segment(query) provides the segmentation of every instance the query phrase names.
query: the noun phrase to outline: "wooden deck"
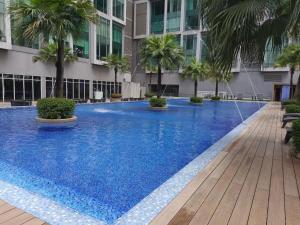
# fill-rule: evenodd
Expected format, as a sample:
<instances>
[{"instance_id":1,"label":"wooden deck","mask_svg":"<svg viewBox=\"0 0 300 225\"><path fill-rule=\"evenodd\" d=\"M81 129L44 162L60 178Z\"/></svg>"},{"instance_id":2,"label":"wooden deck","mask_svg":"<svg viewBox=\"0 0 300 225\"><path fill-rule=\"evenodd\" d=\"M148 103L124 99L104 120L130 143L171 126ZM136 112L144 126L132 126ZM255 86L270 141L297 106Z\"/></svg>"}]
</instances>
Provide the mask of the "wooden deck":
<instances>
[{"instance_id":1,"label":"wooden deck","mask_svg":"<svg viewBox=\"0 0 300 225\"><path fill-rule=\"evenodd\" d=\"M283 113L280 109L279 105L273 104L269 104L261 113L235 141L222 152L202 171L189 183L186 187L151 223L151 225L208 225L223 225L227 224L232 225L262 225L266 224L271 225L300 225L300 203L299 199L300 181L300 160L292 158L290 154L291 146L282 144L286 130L281 128L280 121Z\"/></svg>"},{"instance_id":2,"label":"wooden deck","mask_svg":"<svg viewBox=\"0 0 300 225\"><path fill-rule=\"evenodd\" d=\"M221 225L225 224L234 225L300 225L300 203L299 199L300 181L300 161L290 157L290 146L282 144L282 140L285 134L285 129L281 129L280 119L283 113L280 109L279 105L269 104L238 138L215 158L208 166L197 175L175 199L152 221L150 225L207 225ZM0 224L11 225L45 225L46 223L0 200Z\"/></svg>"}]
</instances>

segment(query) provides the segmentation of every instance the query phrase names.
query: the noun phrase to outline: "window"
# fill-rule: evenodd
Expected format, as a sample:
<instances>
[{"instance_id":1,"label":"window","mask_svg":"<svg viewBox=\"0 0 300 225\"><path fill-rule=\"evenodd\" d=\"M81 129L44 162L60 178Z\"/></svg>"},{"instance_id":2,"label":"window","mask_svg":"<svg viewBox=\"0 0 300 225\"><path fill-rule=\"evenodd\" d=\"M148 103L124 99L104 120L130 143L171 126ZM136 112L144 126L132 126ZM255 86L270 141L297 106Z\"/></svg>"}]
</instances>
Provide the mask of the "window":
<instances>
[{"instance_id":1,"label":"window","mask_svg":"<svg viewBox=\"0 0 300 225\"><path fill-rule=\"evenodd\" d=\"M97 43L96 56L98 60L100 60L104 57L106 57L109 55L110 51L110 21L101 17L100 18L100 23L101 24L97 25Z\"/></svg>"},{"instance_id":2,"label":"window","mask_svg":"<svg viewBox=\"0 0 300 225\"><path fill-rule=\"evenodd\" d=\"M277 59L282 52L282 49L279 48L273 49L273 45L271 41L268 41L266 47L265 55L264 60L263 67L266 68L270 68L274 67L275 60ZM284 38L283 36L283 43L284 41L283 48L285 48L288 44L288 39L286 35Z\"/></svg>"},{"instance_id":3,"label":"window","mask_svg":"<svg viewBox=\"0 0 300 225\"><path fill-rule=\"evenodd\" d=\"M115 23L113 25L113 51L112 53L116 55L122 56L122 44L123 40L122 35L123 31L121 30L123 30L122 26L119 25Z\"/></svg>"},{"instance_id":4,"label":"window","mask_svg":"<svg viewBox=\"0 0 300 225\"><path fill-rule=\"evenodd\" d=\"M0 0L0 41L4 41L6 40L5 31L5 3L4 1L6 0Z\"/></svg>"},{"instance_id":5,"label":"window","mask_svg":"<svg viewBox=\"0 0 300 225\"><path fill-rule=\"evenodd\" d=\"M24 99L23 90L23 76L19 75L15 75L14 78L15 78L14 82L15 80L15 99L18 100L22 100Z\"/></svg>"},{"instance_id":6,"label":"window","mask_svg":"<svg viewBox=\"0 0 300 225\"><path fill-rule=\"evenodd\" d=\"M95 0L94 2L96 9L97 9L102 12L105 13L107 13L107 0Z\"/></svg>"},{"instance_id":7,"label":"window","mask_svg":"<svg viewBox=\"0 0 300 225\"><path fill-rule=\"evenodd\" d=\"M159 34L163 33L164 29L164 0L156 0L151 2L151 33L155 34Z\"/></svg>"},{"instance_id":8,"label":"window","mask_svg":"<svg viewBox=\"0 0 300 225\"><path fill-rule=\"evenodd\" d=\"M167 31L170 32L175 32L180 30L180 26L181 10L181 0L168 0L168 6L167 23Z\"/></svg>"},{"instance_id":9,"label":"window","mask_svg":"<svg viewBox=\"0 0 300 225\"><path fill-rule=\"evenodd\" d=\"M185 58L186 62L189 63L193 57L196 57L197 40L197 35L188 35L184 36L184 42Z\"/></svg>"},{"instance_id":10,"label":"window","mask_svg":"<svg viewBox=\"0 0 300 225\"><path fill-rule=\"evenodd\" d=\"M202 34L201 39L201 58L200 56L201 62L204 62L206 60L208 53L207 40L207 36L204 34Z\"/></svg>"},{"instance_id":11,"label":"window","mask_svg":"<svg viewBox=\"0 0 300 225\"><path fill-rule=\"evenodd\" d=\"M198 4L198 0L186 0L185 20L185 30L190 30L199 29L199 13Z\"/></svg>"},{"instance_id":12,"label":"window","mask_svg":"<svg viewBox=\"0 0 300 225\"><path fill-rule=\"evenodd\" d=\"M124 20L124 0L113 0L113 16L114 16L122 20Z\"/></svg>"},{"instance_id":13,"label":"window","mask_svg":"<svg viewBox=\"0 0 300 225\"><path fill-rule=\"evenodd\" d=\"M85 58L89 58L89 26L90 25L86 24L82 32L81 33L80 37L76 40L74 40L73 49L74 54L78 56L78 57Z\"/></svg>"}]
</instances>

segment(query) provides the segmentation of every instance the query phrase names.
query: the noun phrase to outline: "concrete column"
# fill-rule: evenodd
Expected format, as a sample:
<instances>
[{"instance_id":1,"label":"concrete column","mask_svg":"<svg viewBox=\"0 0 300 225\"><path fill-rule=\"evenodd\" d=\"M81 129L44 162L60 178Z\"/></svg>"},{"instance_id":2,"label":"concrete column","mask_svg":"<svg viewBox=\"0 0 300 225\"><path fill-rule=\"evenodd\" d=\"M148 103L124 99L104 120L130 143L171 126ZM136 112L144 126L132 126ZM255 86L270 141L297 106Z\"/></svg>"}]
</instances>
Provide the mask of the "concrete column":
<instances>
[{"instance_id":1,"label":"concrete column","mask_svg":"<svg viewBox=\"0 0 300 225\"><path fill-rule=\"evenodd\" d=\"M93 99L94 96L92 95L94 95L93 90L93 81L91 80L89 80L89 98L92 99Z\"/></svg>"},{"instance_id":2,"label":"concrete column","mask_svg":"<svg viewBox=\"0 0 300 225\"><path fill-rule=\"evenodd\" d=\"M45 77L41 77L41 98L46 98L46 78Z\"/></svg>"}]
</instances>

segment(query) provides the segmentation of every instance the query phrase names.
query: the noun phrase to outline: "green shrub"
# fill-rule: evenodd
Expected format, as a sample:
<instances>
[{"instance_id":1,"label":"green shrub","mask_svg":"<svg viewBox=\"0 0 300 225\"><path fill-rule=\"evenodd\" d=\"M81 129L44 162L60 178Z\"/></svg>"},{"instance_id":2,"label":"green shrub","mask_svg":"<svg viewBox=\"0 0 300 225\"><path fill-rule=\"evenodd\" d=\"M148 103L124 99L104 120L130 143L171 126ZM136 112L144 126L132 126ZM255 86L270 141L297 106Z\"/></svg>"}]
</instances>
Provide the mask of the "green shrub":
<instances>
[{"instance_id":1,"label":"green shrub","mask_svg":"<svg viewBox=\"0 0 300 225\"><path fill-rule=\"evenodd\" d=\"M165 107L167 103L166 99L164 98L160 98L152 97L150 100L150 105L153 107Z\"/></svg>"},{"instance_id":2,"label":"green shrub","mask_svg":"<svg viewBox=\"0 0 300 225\"><path fill-rule=\"evenodd\" d=\"M283 102L282 105L286 106L289 105L299 105L299 102L296 100L287 100Z\"/></svg>"},{"instance_id":3,"label":"green shrub","mask_svg":"<svg viewBox=\"0 0 300 225\"><path fill-rule=\"evenodd\" d=\"M145 94L146 99L147 98L151 98L155 96L155 94L150 92L146 93Z\"/></svg>"},{"instance_id":4,"label":"green shrub","mask_svg":"<svg viewBox=\"0 0 300 225\"><path fill-rule=\"evenodd\" d=\"M73 116L75 108L75 102L72 100L70 100L62 98L46 98L38 100L37 105L38 114L40 118L47 119L63 119L70 118Z\"/></svg>"},{"instance_id":5,"label":"green shrub","mask_svg":"<svg viewBox=\"0 0 300 225\"><path fill-rule=\"evenodd\" d=\"M212 99L211 100L215 101L219 101L221 98L218 96L214 96L210 98Z\"/></svg>"},{"instance_id":6,"label":"green shrub","mask_svg":"<svg viewBox=\"0 0 300 225\"><path fill-rule=\"evenodd\" d=\"M300 152L300 120L297 120L293 122L292 129L293 145L295 146L296 152Z\"/></svg>"},{"instance_id":7,"label":"green shrub","mask_svg":"<svg viewBox=\"0 0 300 225\"><path fill-rule=\"evenodd\" d=\"M203 102L203 98L199 97L191 97L190 100L191 103L199 104Z\"/></svg>"},{"instance_id":8,"label":"green shrub","mask_svg":"<svg viewBox=\"0 0 300 225\"><path fill-rule=\"evenodd\" d=\"M122 94L114 93L112 95L111 93L111 98L122 98Z\"/></svg>"},{"instance_id":9,"label":"green shrub","mask_svg":"<svg viewBox=\"0 0 300 225\"><path fill-rule=\"evenodd\" d=\"M286 105L285 110L286 108L286 113L300 113L300 106L298 105Z\"/></svg>"}]
</instances>

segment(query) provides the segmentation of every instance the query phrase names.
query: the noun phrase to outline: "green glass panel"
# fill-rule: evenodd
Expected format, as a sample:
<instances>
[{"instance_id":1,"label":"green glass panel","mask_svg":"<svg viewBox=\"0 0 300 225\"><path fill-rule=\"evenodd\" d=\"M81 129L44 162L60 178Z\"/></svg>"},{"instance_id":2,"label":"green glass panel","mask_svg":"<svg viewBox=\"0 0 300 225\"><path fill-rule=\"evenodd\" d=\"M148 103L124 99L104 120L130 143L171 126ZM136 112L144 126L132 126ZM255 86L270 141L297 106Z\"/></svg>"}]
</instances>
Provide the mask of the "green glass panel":
<instances>
[{"instance_id":1,"label":"green glass panel","mask_svg":"<svg viewBox=\"0 0 300 225\"><path fill-rule=\"evenodd\" d=\"M3 40L4 40L5 36L5 5L4 0L0 0L0 41Z\"/></svg>"},{"instance_id":2,"label":"green glass panel","mask_svg":"<svg viewBox=\"0 0 300 225\"><path fill-rule=\"evenodd\" d=\"M113 51L112 49L113 54L117 55L122 56L122 45L123 39L122 35L123 31L121 30L123 30L122 26L119 25L114 23L113 26Z\"/></svg>"},{"instance_id":3,"label":"green glass panel","mask_svg":"<svg viewBox=\"0 0 300 225\"><path fill-rule=\"evenodd\" d=\"M199 29L199 15L198 0L186 0L185 20L185 28L186 30L190 30Z\"/></svg>"},{"instance_id":4,"label":"green glass panel","mask_svg":"<svg viewBox=\"0 0 300 225\"><path fill-rule=\"evenodd\" d=\"M266 48L264 59L263 67L266 68L270 68L274 67L274 64L276 60L282 52L283 47L284 49L288 44L288 38L286 37L284 37L284 43L282 49L279 49L278 48L274 49L273 48L272 42L270 41L267 43Z\"/></svg>"},{"instance_id":5,"label":"green glass panel","mask_svg":"<svg viewBox=\"0 0 300 225\"><path fill-rule=\"evenodd\" d=\"M185 59L186 63L190 63L192 59L192 58L196 57L197 41L197 35L187 35L185 36L184 37L184 43Z\"/></svg>"},{"instance_id":6,"label":"green glass panel","mask_svg":"<svg viewBox=\"0 0 300 225\"><path fill-rule=\"evenodd\" d=\"M124 20L124 0L113 0L113 16L114 16L120 19Z\"/></svg>"},{"instance_id":7,"label":"green glass panel","mask_svg":"<svg viewBox=\"0 0 300 225\"><path fill-rule=\"evenodd\" d=\"M151 33L155 34L159 34L163 33L164 29L164 0L156 0L151 2Z\"/></svg>"},{"instance_id":8,"label":"green glass panel","mask_svg":"<svg viewBox=\"0 0 300 225\"><path fill-rule=\"evenodd\" d=\"M100 19L100 23L101 24L97 25L97 48L96 55L98 60L100 60L104 57L106 57L109 55L110 49L110 21L101 17Z\"/></svg>"},{"instance_id":9,"label":"green glass panel","mask_svg":"<svg viewBox=\"0 0 300 225\"><path fill-rule=\"evenodd\" d=\"M74 41L73 46L73 50L74 54L78 56L78 57L85 58L89 58L89 26L90 25L86 24L82 32L81 33L80 37L75 40Z\"/></svg>"},{"instance_id":10,"label":"green glass panel","mask_svg":"<svg viewBox=\"0 0 300 225\"><path fill-rule=\"evenodd\" d=\"M95 0L94 3L96 8L100 11L104 13L107 13L107 0Z\"/></svg>"},{"instance_id":11,"label":"green glass panel","mask_svg":"<svg viewBox=\"0 0 300 225\"><path fill-rule=\"evenodd\" d=\"M168 0L168 4L167 25L167 30L168 32L172 32L179 31L180 29L181 10L181 0Z\"/></svg>"}]
</instances>

